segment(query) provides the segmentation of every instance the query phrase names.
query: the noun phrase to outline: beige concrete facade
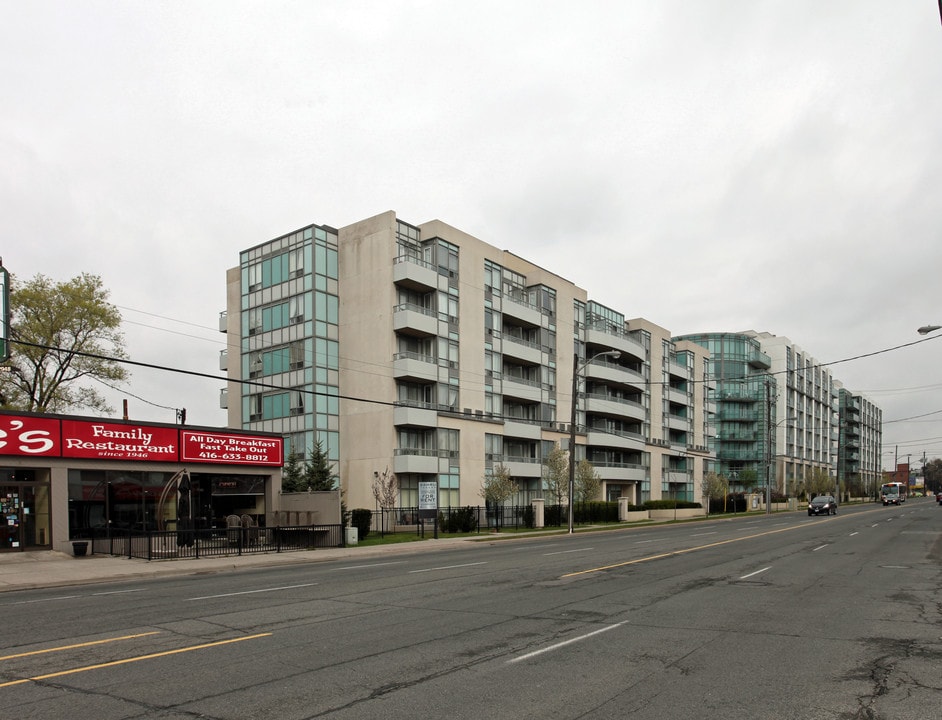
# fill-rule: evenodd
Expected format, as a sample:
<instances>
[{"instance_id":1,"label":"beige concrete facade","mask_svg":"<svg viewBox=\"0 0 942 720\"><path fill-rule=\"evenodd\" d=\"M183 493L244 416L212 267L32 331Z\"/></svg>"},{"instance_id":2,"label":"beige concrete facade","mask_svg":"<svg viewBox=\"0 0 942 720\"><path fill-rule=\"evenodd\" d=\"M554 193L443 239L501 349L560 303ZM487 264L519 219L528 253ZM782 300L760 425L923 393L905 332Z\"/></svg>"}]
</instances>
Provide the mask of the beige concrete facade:
<instances>
[{"instance_id":1,"label":"beige concrete facade","mask_svg":"<svg viewBox=\"0 0 942 720\"><path fill-rule=\"evenodd\" d=\"M595 468L604 481L600 499L624 493L635 502L671 496L700 501L702 479L710 461L708 434L711 426L705 398L706 350L692 343L672 344L669 331L643 319L613 322L600 332L575 313L588 304L588 292L552 272L437 220L413 227L417 241L408 253L396 238L401 226L394 212L387 212L339 229L339 252L341 433L339 473L348 507L374 507L372 479L389 467L403 482L402 505L415 504L415 482L449 476L454 487L439 492L453 506L483 505L480 493L484 478L497 463L510 468L522 491L511 502L526 503L541 491L542 459L554 442L567 446L571 411L574 348L579 348L581 362L598 350L619 350L622 359L579 366L587 389L578 407L577 448L598 440L602 446L586 450L604 459ZM521 284L522 297L488 288L486 274L495 267ZM403 386L431 393L425 401L404 401ZM457 434L456 447L441 447L441 431ZM487 312L503 319L501 327L487 327ZM442 253L456 255L456 266L448 268ZM533 300L534 296L553 299L551 308ZM520 409L528 409L539 416L518 418ZM624 409L628 425L618 416ZM421 447L404 447L418 440Z\"/></svg>"}]
</instances>

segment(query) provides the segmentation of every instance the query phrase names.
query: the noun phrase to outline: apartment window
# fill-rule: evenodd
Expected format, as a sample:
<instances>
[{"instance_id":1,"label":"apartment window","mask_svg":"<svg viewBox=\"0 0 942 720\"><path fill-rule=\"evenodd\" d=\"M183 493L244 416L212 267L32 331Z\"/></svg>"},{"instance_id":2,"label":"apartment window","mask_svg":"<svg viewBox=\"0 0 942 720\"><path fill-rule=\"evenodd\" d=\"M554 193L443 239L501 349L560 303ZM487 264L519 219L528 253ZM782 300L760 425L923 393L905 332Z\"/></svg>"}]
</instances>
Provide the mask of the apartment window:
<instances>
[{"instance_id":1,"label":"apartment window","mask_svg":"<svg viewBox=\"0 0 942 720\"><path fill-rule=\"evenodd\" d=\"M261 263L255 263L246 268L245 280L246 292L253 292L262 289L262 274Z\"/></svg>"},{"instance_id":2,"label":"apartment window","mask_svg":"<svg viewBox=\"0 0 942 720\"><path fill-rule=\"evenodd\" d=\"M299 369L305 367L305 358L304 345L302 341L295 341L290 344L288 348L289 354L290 369Z\"/></svg>"},{"instance_id":3,"label":"apartment window","mask_svg":"<svg viewBox=\"0 0 942 720\"><path fill-rule=\"evenodd\" d=\"M288 252L288 264L289 276L293 278L303 275L304 271L304 248L297 248Z\"/></svg>"},{"instance_id":4,"label":"apartment window","mask_svg":"<svg viewBox=\"0 0 942 720\"><path fill-rule=\"evenodd\" d=\"M458 247L444 240L439 239L438 244L438 261L440 274L452 277L457 277L459 269Z\"/></svg>"},{"instance_id":5,"label":"apartment window","mask_svg":"<svg viewBox=\"0 0 942 720\"><path fill-rule=\"evenodd\" d=\"M297 324L304 321L304 301L303 296L294 296L289 299L288 306L289 324Z\"/></svg>"}]
</instances>

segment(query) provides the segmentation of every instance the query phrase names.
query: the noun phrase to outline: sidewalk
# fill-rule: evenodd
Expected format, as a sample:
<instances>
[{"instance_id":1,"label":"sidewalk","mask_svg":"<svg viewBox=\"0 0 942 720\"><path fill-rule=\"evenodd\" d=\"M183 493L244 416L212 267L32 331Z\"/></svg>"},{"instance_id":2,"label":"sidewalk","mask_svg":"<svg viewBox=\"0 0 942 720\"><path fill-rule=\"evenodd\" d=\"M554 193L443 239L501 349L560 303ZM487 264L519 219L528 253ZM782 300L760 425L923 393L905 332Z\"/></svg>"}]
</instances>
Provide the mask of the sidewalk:
<instances>
[{"instance_id":1,"label":"sidewalk","mask_svg":"<svg viewBox=\"0 0 942 720\"><path fill-rule=\"evenodd\" d=\"M0 553L0 593L19 590L53 587L61 587L138 578L231 572L252 568L320 562L347 558L358 559L396 554L400 555L421 553L460 546L469 542L463 538L449 538L364 547L322 548L289 552L192 559L150 561L97 554L81 557L55 551L15 552Z\"/></svg>"}]
</instances>

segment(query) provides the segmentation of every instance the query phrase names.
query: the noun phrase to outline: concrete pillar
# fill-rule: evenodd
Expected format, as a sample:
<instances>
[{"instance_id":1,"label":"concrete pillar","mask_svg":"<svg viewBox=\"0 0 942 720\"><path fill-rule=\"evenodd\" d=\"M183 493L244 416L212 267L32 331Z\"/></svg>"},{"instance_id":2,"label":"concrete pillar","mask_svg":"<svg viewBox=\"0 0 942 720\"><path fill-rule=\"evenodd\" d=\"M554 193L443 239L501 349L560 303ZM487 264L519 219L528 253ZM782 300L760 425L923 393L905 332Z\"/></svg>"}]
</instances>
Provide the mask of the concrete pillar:
<instances>
[{"instance_id":1,"label":"concrete pillar","mask_svg":"<svg viewBox=\"0 0 942 720\"><path fill-rule=\"evenodd\" d=\"M618 498L618 517L620 522L626 521L631 498L626 496L622 496Z\"/></svg>"}]
</instances>

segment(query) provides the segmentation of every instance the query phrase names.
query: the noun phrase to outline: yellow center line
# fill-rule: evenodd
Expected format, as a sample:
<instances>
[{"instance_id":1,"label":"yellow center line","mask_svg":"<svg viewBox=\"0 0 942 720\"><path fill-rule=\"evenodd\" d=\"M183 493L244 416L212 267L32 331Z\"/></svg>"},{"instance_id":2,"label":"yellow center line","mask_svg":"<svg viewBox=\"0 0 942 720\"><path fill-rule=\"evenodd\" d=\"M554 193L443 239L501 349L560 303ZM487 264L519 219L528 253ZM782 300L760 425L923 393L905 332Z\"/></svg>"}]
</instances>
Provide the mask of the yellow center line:
<instances>
[{"instance_id":1,"label":"yellow center line","mask_svg":"<svg viewBox=\"0 0 942 720\"><path fill-rule=\"evenodd\" d=\"M796 525L775 530L770 530L755 534L683 549L659 554L599 567L568 573L561 577L565 578L594 573L632 565L664 558L693 552L719 546L774 534L805 527L805 525Z\"/></svg>"},{"instance_id":2,"label":"yellow center line","mask_svg":"<svg viewBox=\"0 0 942 720\"><path fill-rule=\"evenodd\" d=\"M39 650L4 656L0 656L1 661L43 654L99 645L119 641L134 639L159 634L159 631L152 631L143 633L99 640L82 643Z\"/></svg>"},{"instance_id":3,"label":"yellow center line","mask_svg":"<svg viewBox=\"0 0 942 720\"><path fill-rule=\"evenodd\" d=\"M192 646L114 661L66 670L4 683L0 683L0 688L31 682L41 681L57 677L105 668L187 652L270 636L272 632L259 634Z\"/></svg>"}]
</instances>

